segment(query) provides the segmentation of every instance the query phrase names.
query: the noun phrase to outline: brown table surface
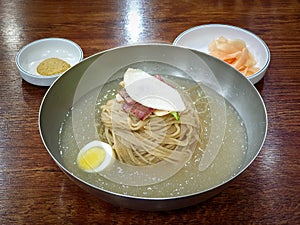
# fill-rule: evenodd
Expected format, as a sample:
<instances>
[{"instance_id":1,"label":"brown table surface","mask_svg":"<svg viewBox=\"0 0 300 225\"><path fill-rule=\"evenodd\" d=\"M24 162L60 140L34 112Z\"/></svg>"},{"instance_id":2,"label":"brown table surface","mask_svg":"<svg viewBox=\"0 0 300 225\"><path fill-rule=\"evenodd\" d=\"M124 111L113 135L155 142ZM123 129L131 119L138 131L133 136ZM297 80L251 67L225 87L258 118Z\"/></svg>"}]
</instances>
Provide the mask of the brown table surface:
<instances>
[{"instance_id":1,"label":"brown table surface","mask_svg":"<svg viewBox=\"0 0 300 225\"><path fill-rule=\"evenodd\" d=\"M300 182L299 178L300 168L300 146L299 142L300 126L300 4L298 0L274 1L219 1L215 0L207 1L142 0L96 1L66 1L47 0L23 1L0 0L0 38L1 42L0 51L0 218L0 224L125 224L193 224L208 223L219 224L295 224L300 222ZM107 49L118 46L144 42L153 42L172 43L176 36L188 28L208 23L218 23L235 25L249 30L260 36L269 46L272 57L270 65L265 77L256 86L264 100L268 111L269 125L267 138L261 152L251 166L234 181L227 189L208 201L183 209L165 212L146 212L116 207L99 199L80 188L62 173L48 154L41 141L38 128L38 113L40 104L47 88L32 85L21 79L15 64L15 57L20 48L35 40L48 37L61 37L73 40L81 46L86 57ZM134 16L139 17L141 23L137 30L132 30L135 26Z\"/></svg>"}]
</instances>

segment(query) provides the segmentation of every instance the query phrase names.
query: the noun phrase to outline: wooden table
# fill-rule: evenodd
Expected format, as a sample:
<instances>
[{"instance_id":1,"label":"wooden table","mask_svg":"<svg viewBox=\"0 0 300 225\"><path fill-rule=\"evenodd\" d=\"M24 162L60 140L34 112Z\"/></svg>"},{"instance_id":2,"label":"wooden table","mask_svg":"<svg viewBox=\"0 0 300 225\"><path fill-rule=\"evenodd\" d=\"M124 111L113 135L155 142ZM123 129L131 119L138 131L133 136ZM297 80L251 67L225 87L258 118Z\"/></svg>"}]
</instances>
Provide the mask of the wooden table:
<instances>
[{"instance_id":1,"label":"wooden table","mask_svg":"<svg viewBox=\"0 0 300 225\"><path fill-rule=\"evenodd\" d=\"M0 63L0 224L173 224L295 224L300 222L300 152L299 136L300 128L300 5L298 0L274 1L195 1L151 0L88 1L38 0L32 1L0 0L0 38L1 42ZM264 100L268 111L269 127L266 141L259 155L252 165L225 190L215 197L203 203L183 209L166 212L145 212L116 207L97 198L81 189L63 174L48 154L41 141L38 129L38 113L41 100L47 89L29 84L21 79L15 64L15 57L20 48L35 40L48 37L61 37L73 40L81 46L86 57L103 50L117 46L143 42L154 42L171 43L179 33L194 26L209 23L219 23L235 25L249 30L260 36L269 46L272 57L270 65L265 77L256 86Z\"/></svg>"}]
</instances>

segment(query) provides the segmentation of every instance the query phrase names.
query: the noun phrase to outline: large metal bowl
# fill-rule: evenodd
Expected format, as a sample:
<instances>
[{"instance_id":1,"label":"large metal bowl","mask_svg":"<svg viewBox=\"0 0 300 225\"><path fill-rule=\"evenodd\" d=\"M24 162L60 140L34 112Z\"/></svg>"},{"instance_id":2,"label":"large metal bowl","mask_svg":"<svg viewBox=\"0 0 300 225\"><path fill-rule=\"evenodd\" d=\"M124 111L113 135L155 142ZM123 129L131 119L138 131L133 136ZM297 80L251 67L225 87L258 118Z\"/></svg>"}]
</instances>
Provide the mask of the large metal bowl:
<instances>
[{"instance_id":1,"label":"large metal bowl","mask_svg":"<svg viewBox=\"0 0 300 225\"><path fill-rule=\"evenodd\" d=\"M65 173L82 188L92 193L106 201L119 206L143 210L169 210L181 208L196 204L205 200L215 195L225 188L230 182L247 168L251 164L258 154L264 142L267 131L267 113L262 99L253 85L241 74L225 63L204 53L176 46L156 44L147 44L143 45L127 46L108 50L94 55L84 60L70 69L59 78L55 82L48 90L41 104L39 116L39 126L41 137L48 152L53 159L61 169ZM198 67L202 67L202 72L206 73L208 69L214 74L216 79L220 86L217 92L227 99L238 112L244 121L248 137L248 148L243 164L235 176L217 185L206 190L183 196L159 198L149 198L132 196L115 193L96 187L80 179L70 172L64 165L59 152L59 130L62 122L66 114L72 105L74 100L74 96L82 77L88 73L108 74L132 63L139 62L148 62L158 61L165 61L174 66L178 66L183 70L187 72ZM105 82L106 77L101 77L97 76L85 81L89 83L86 87L95 88L100 81ZM214 88L214 84L211 84L211 81L207 81L207 84ZM198 65L194 62L199 62L204 65ZM198 58L193 62L193 58ZM93 69L90 68L93 63ZM200 81L206 83L206 80ZM81 90L87 92L90 90Z\"/></svg>"}]
</instances>

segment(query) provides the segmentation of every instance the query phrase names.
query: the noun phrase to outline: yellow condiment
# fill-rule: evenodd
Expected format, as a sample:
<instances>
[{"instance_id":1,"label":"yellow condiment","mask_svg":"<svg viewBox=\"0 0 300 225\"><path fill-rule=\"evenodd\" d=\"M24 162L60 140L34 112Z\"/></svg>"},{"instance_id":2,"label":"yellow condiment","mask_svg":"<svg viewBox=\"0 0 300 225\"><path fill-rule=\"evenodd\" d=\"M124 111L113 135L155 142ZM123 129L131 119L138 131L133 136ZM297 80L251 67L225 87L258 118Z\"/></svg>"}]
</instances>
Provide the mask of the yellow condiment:
<instances>
[{"instance_id":1,"label":"yellow condiment","mask_svg":"<svg viewBox=\"0 0 300 225\"><path fill-rule=\"evenodd\" d=\"M41 75L45 76L49 76L61 73L65 71L71 67L72 66L65 61L61 59L57 58L48 58L41 62L37 67L37 72Z\"/></svg>"}]
</instances>

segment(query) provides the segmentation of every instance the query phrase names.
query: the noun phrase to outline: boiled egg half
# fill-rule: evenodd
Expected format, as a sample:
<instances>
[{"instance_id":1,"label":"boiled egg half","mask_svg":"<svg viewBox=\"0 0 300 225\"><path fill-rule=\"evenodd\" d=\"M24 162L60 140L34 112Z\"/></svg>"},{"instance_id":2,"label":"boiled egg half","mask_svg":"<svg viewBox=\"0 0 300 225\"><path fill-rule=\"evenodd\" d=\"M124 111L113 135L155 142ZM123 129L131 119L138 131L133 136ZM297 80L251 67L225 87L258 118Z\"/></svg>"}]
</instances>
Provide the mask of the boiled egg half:
<instances>
[{"instance_id":1,"label":"boiled egg half","mask_svg":"<svg viewBox=\"0 0 300 225\"><path fill-rule=\"evenodd\" d=\"M96 140L91 142L90 142L83 147L79 152L77 156L77 164L79 168L86 172L92 173L99 172L105 169L111 165L114 161L115 157L114 158L114 153L110 145L104 142L103 142Z\"/></svg>"}]
</instances>

